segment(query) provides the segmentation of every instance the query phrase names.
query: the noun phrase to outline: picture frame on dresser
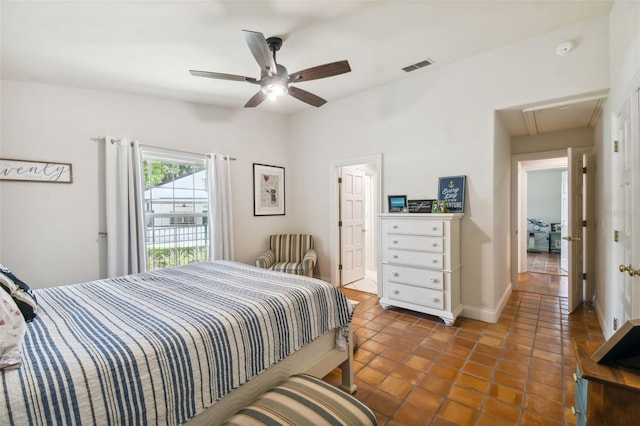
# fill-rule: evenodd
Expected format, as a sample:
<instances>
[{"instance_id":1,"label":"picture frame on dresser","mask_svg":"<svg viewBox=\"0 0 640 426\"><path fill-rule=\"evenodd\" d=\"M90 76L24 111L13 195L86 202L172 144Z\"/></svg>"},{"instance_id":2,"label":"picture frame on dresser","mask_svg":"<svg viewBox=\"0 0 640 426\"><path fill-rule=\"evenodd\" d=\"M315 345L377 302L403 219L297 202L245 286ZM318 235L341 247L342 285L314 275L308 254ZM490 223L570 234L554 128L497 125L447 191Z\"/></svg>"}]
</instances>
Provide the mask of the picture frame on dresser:
<instances>
[{"instance_id":1,"label":"picture frame on dresser","mask_svg":"<svg viewBox=\"0 0 640 426\"><path fill-rule=\"evenodd\" d=\"M463 213L465 205L466 177L464 174L459 176L454 176L440 177L438 187L438 199L446 202L447 212L454 213Z\"/></svg>"},{"instance_id":2,"label":"picture frame on dresser","mask_svg":"<svg viewBox=\"0 0 640 426\"><path fill-rule=\"evenodd\" d=\"M418 200L407 200L408 210L409 213L432 213L432 203L436 200L428 199L422 199Z\"/></svg>"},{"instance_id":3,"label":"picture frame on dresser","mask_svg":"<svg viewBox=\"0 0 640 426\"><path fill-rule=\"evenodd\" d=\"M407 195L388 195L388 211L392 213L407 212Z\"/></svg>"},{"instance_id":4,"label":"picture frame on dresser","mask_svg":"<svg viewBox=\"0 0 640 426\"><path fill-rule=\"evenodd\" d=\"M445 213L448 211L447 208L446 201L442 200L434 200L432 203L432 208L431 213Z\"/></svg>"}]
</instances>

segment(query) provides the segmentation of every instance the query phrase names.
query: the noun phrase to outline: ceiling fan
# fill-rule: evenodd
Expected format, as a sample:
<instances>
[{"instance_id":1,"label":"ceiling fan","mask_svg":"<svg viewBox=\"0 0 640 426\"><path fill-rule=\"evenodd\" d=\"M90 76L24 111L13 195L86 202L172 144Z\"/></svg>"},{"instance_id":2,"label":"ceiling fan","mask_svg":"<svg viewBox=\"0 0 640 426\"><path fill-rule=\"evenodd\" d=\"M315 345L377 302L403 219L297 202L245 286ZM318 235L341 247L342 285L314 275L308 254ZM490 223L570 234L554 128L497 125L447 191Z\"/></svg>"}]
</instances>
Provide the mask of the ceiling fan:
<instances>
[{"instance_id":1,"label":"ceiling fan","mask_svg":"<svg viewBox=\"0 0 640 426\"><path fill-rule=\"evenodd\" d=\"M260 79L237 75L205 71L190 70L191 75L195 76L219 79L250 82L261 86L261 90L251 97L244 107L255 107L262 103L267 97L274 98L288 94L299 100L315 107L319 107L326 103L326 100L314 94L289 84L325 78L349 72L351 69L347 60L340 61L317 66L290 74L283 65L276 63L276 52L282 47L282 39L278 37L270 37L266 39L262 33L253 31L243 30L247 44L250 50L261 69Z\"/></svg>"}]
</instances>

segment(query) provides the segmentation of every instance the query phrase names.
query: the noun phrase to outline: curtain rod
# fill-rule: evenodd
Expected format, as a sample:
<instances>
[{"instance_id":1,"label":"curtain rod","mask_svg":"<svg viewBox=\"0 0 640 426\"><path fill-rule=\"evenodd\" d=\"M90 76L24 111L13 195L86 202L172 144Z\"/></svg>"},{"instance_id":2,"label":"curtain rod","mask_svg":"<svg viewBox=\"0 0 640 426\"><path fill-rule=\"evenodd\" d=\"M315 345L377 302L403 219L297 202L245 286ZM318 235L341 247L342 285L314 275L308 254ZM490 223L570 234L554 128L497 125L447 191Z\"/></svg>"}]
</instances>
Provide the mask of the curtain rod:
<instances>
[{"instance_id":1,"label":"curtain rod","mask_svg":"<svg viewBox=\"0 0 640 426\"><path fill-rule=\"evenodd\" d=\"M140 144L141 148L145 148L160 149L169 151L180 154L186 154L193 155L194 153L174 149L157 147L153 146L146 145ZM91 137L90 140L98 142L99 141L106 141L106 137ZM119 144L123 141L120 139L111 139L110 143L117 143ZM216 158L216 154L196 154L198 155L202 155L206 157L211 157ZM237 160L236 158L227 156L230 160L234 161Z\"/></svg>"}]
</instances>

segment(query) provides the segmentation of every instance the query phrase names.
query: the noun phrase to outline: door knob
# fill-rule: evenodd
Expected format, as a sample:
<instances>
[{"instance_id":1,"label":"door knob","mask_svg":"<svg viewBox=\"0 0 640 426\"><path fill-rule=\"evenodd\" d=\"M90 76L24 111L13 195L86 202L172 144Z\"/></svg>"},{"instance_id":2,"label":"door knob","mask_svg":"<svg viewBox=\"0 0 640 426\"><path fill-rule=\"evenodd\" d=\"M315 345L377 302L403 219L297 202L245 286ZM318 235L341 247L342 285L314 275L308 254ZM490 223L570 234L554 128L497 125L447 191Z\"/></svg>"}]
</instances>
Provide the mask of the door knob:
<instances>
[{"instance_id":1,"label":"door knob","mask_svg":"<svg viewBox=\"0 0 640 426\"><path fill-rule=\"evenodd\" d=\"M581 237L576 237L568 236L566 237L561 238L568 241L570 242L573 241L581 241Z\"/></svg>"},{"instance_id":2,"label":"door knob","mask_svg":"<svg viewBox=\"0 0 640 426\"><path fill-rule=\"evenodd\" d=\"M633 268L631 264L627 266L621 264L620 266L619 264L619 271L625 273L623 272L628 272L629 276L633 276L640 275L640 270L636 269Z\"/></svg>"}]
</instances>

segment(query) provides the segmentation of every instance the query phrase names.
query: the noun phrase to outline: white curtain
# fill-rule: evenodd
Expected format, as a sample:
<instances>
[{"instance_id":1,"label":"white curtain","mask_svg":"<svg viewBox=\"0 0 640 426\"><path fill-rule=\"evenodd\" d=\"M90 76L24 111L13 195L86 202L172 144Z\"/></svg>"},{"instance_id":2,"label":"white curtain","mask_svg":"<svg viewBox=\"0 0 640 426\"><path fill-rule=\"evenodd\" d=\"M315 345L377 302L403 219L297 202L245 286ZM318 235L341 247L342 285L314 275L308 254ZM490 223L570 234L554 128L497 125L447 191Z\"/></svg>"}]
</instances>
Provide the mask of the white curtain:
<instances>
[{"instance_id":1,"label":"white curtain","mask_svg":"<svg viewBox=\"0 0 640 426\"><path fill-rule=\"evenodd\" d=\"M230 170L231 157L224 155L209 154L207 161L207 166L209 201L209 218L210 222L209 243L209 252L210 260L234 260L233 227Z\"/></svg>"},{"instance_id":2,"label":"white curtain","mask_svg":"<svg viewBox=\"0 0 640 426\"><path fill-rule=\"evenodd\" d=\"M117 140L107 136L105 140L106 209L107 243L107 271L108 277L113 277L146 271L145 226L142 193L142 177L140 157L140 148L137 141L130 141L125 139Z\"/></svg>"}]
</instances>

